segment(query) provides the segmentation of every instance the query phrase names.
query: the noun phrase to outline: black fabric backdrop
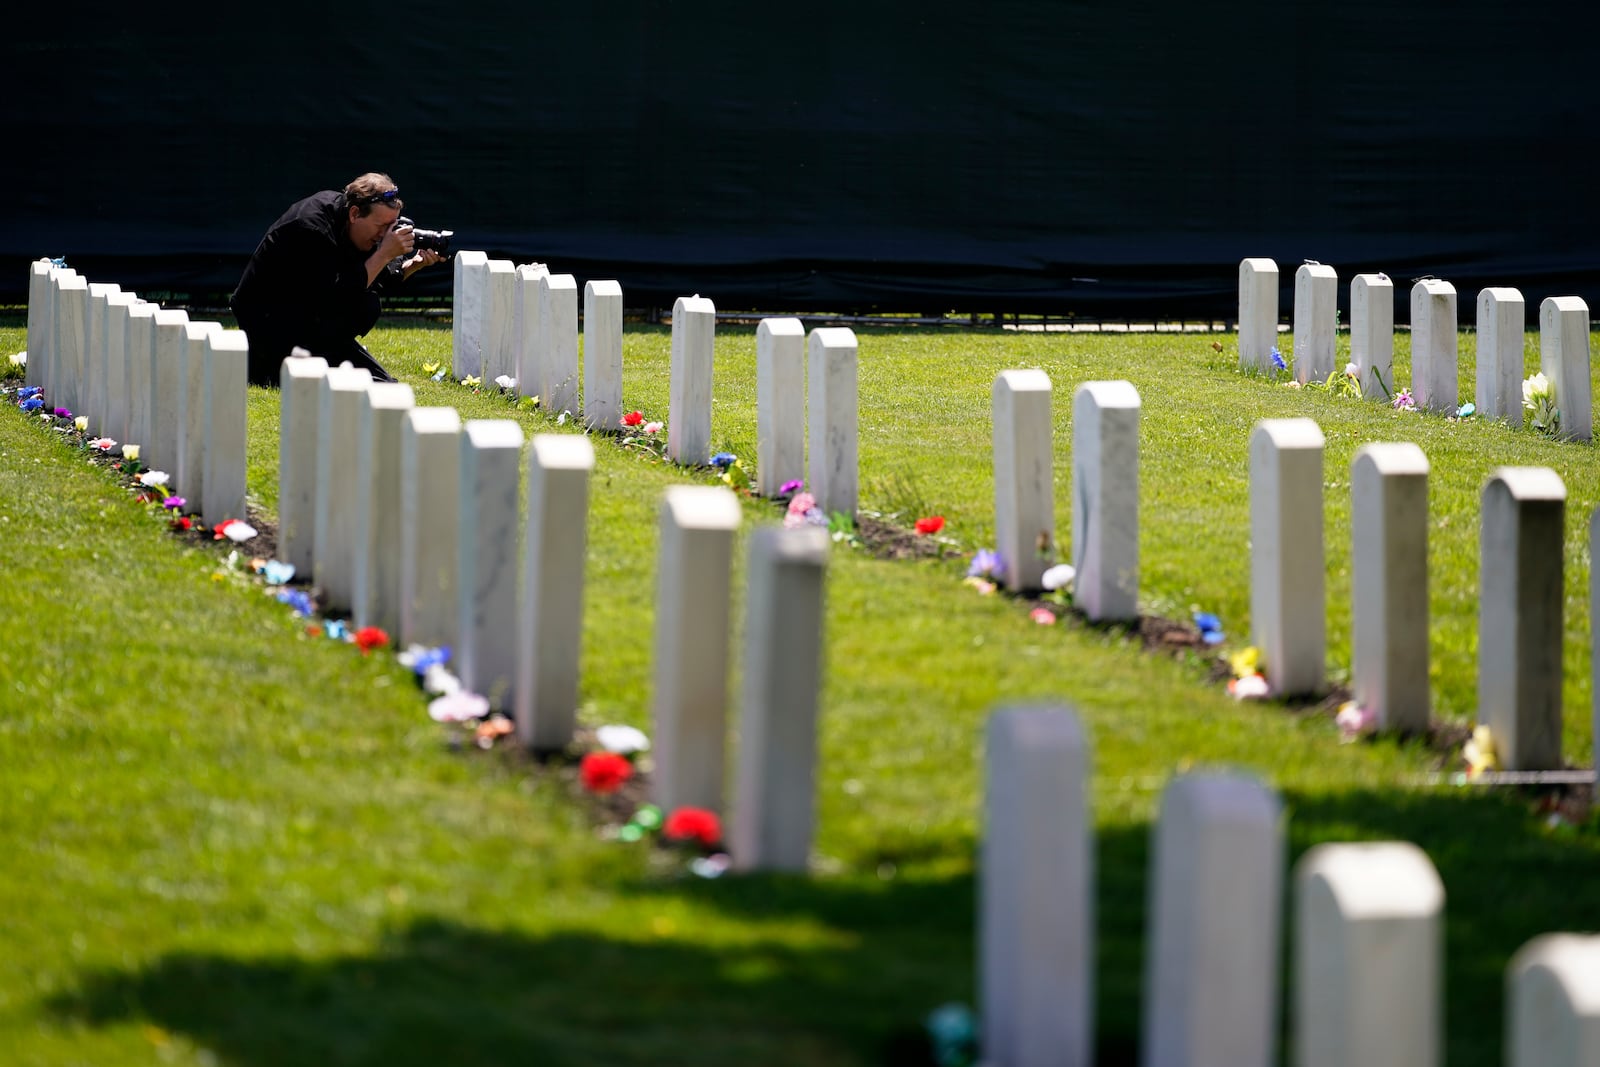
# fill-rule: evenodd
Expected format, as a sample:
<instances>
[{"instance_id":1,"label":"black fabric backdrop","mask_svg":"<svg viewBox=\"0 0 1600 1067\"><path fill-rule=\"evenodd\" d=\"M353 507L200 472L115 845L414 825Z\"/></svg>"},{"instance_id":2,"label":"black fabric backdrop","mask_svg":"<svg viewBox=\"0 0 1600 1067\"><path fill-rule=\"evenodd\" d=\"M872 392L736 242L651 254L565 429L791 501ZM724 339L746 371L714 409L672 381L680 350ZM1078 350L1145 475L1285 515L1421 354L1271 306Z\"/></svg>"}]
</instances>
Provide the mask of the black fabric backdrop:
<instances>
[{"instance_id":1,"label":"black fabric backdrop","mask_svg":"<svg viewBox=\"0 0 1600 1067\"><path fill-rule=\"evenodd\" d=\"M1233 315L1239 258L1271 255L1283 269L1286 310L1295 265L1308 258L1335 265L1342 278L1382 269L1395 279L1402 323L1409 279L1427 273L1456 282L1465 319L1479 285L1517 285L1534 308L1542 296L1573 292L1600 307L1595 199L1595 4L1571 0L1525 6L1491 2L1287 4L1248 0L1224 6L1158 0L983 3L481 5L157 10L57 4L0 41L8 87L0 98L9 151L0 172L0 296L23 299L28 259L60 255L89 276L143 292L226 293L263 230L291 200L373 168L392 173L420 226L456 230L455 245L590 278L620 279L629 306L661 306L694 291L729 309L1073 312L1088 315ZM412 281L420 294L449 293L449 270L437 267Z\"/></svg>"}]
</instances>

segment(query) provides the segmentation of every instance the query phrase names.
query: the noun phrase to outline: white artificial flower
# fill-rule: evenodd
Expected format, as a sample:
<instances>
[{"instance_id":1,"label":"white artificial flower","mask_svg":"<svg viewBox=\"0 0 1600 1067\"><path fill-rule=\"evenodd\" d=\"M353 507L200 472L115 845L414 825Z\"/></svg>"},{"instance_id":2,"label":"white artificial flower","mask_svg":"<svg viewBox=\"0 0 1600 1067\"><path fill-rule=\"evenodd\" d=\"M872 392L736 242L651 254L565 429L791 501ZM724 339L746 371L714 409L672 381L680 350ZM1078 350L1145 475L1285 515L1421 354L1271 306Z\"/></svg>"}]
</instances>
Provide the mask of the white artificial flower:
<instances>
[{"instance_id":1,"label":"white artificial flower","mask_svg":"<svg viewBox=\"0 0 1600 1067\"><path fill-rule=\"evenodd\" d=\"M463 722L484 717L489 713L489 703L486 697L463 690L459 690L439 697L429 703L428 710L431 718L440 722Z\"/></svg>"},{"instance_id":2,"label":"white artificial flower","mask_svg":"<svg viewBox=\"0 0 1600 1067\"><path fill-rule=\"evenodd\" d=\"M517 384L517 379L510 376L502 374L494 379L496 385L503 389L509 390L515 388Z\"/></svg>"},{"instance_id":3,"label":"white artificial flower","mask_svg":"<svg viewBox=\"0 0 1600 1067\"><path fill-rule=\"evenodd\" d=\"M145 472L138 477L138 482L147 487L157 487L166 486L169 481L169 475L163 471L152 470Z\"/></svg>"},{"instance_id":4,"label":"white artificial flower","mask_svg":"<svg viewBox=\"0 0 1600 1067\"><path fill-rule=\"evenodd\" d=\"M649 750L651 741L644 732L632 726L615 724L598 727L596 732L597 742L607 751L621 756Z\"/></svg>"},{"instance_id":5,"label":"white artificial flower","mask_svg":"<svg viewBox=\"0 0 1600 1067\"><path fill-rule=\"evenodd\" d=\"M450 671L442 665L435 665L430 667L425 671L422 683L424 690L430 694L445 696L460 692L461 684L458 678Z\"/></svg>"},{"instance_id":6,"label":"white artificial flower","mask_svg":"<svg viewBox=\"0 0 1600 1067\"><path fill-rule=\"evenodd\" d=\"M1067 587L1074 581L1076 572L1074 567L1069 564L1057 564L1044 571L1041 580L1043 588L1049 591L1056 591Z\"/></svg>"},{"instance_id":7,"label":"white artificial flower","mask_svg":"<svg viewBox=\"0 0 1600 1067\"><path fill-rule=\"evenodd\" d=\"M224 526L223 533L231 540L237 543L241 543L257 536L258 531L243 521L236 520Z\"/></svg>"}]
</instances>

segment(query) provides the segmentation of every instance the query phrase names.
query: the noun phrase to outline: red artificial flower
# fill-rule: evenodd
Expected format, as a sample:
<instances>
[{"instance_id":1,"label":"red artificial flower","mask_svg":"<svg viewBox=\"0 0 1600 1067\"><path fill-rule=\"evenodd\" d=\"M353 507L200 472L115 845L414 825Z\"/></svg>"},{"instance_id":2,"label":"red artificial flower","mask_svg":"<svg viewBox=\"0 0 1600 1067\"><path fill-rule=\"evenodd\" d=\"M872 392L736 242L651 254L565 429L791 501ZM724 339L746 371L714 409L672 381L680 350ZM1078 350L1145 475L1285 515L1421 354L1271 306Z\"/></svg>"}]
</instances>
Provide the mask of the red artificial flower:
<instances>
[{"instance_id":1,"label":"red artificial flower","mask_svg":"<svg viewBox=\"0 0 1600 1067\"><path fill-rule=\"evenodd\" d=\"M621 421L624 426L635 426L639 425L644 421L644 417L640 411L636 410L623 415Z\"/></svg>"},{"instance_id":2,"label":"red artificial flower","mask_svg":"<svg viewBox=\"0 0 1600 1067\"><path fill-rule=\"evenodd\" d=\"M944 527L945 521L942 516L936 515L917 519L915 525L916 534L923 535L938 533Z\"/></svg>"},{"instance_id":3,"label":"red artificial flower","mask_svg":"<svg viewBox=\"0 0 1600 1067\"><path fill-rule=\"evenodd\" d=\"M389 641L389 635L382 629L376 626L367 626L356 631L354 635L354 642L361 650L363 654L369 653L372 649L385 647Z\"/></svg>"},{"instance_id":4,"label":"red artificial flower","mask_svg":"<svg viewBox=\"0 0 1600 1067\"><path fill-rule=\"evenodd\" d=\"M173 529L190 530L193 525L193 520L186 516L174 519L171 524Z\"/></svg>"},{"instance_id":5,"label":"red artificial flower","mask_svg":"<svg viewBox=\"0 0 1600 1067\"><path fill-rule=\"evenodd\" d=\"M719 817L713 812L702 808L684 807L673 811L664 822L662 832L667 839L677 841L694 841L706 848L713 848L723 839Z\"/></svg>"},{"instance_id":6,"label":"red artificial flower","mask_svg":"<svg viewBox=\"0 0 1600 1067\"><path fill-rule=\"evenodd\" d=\"M585 788L595 793L608 794L617 791L634 773L633 765L629 760L618 754L607 752L592 752L584 755L579 768L580 780Z\"/></svg>"}]
</instances>

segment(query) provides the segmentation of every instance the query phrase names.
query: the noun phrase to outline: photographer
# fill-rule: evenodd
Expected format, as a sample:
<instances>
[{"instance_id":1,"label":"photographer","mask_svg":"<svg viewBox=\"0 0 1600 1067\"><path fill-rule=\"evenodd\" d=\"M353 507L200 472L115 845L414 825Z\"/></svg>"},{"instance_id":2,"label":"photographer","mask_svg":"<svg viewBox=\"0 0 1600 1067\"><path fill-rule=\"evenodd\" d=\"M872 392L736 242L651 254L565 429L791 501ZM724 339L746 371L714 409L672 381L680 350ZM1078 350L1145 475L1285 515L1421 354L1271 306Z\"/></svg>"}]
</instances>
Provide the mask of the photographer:
<instances>
[{"instance_id":1,"label":"photographer","mask_svg":"<svg viewBox=\"0 0 1600 1067\"><path fill-rule=\"evenodd\" d=\"M413 252L414 236L409 221L396 225L403 204L394 181L382 173L366 173L339 191L325 190L292 204L266 233L246 266L229 303L249 342L249 382L260 385L278 386L282 361L297 345L335 365L345 361L370 371L376 381L394 380L356 339L371 330L381 312L380 292L396 286L416 270L443 260L433 248ZM398 269L391 265L405 256Z\"/></svg>"}]
</instances>

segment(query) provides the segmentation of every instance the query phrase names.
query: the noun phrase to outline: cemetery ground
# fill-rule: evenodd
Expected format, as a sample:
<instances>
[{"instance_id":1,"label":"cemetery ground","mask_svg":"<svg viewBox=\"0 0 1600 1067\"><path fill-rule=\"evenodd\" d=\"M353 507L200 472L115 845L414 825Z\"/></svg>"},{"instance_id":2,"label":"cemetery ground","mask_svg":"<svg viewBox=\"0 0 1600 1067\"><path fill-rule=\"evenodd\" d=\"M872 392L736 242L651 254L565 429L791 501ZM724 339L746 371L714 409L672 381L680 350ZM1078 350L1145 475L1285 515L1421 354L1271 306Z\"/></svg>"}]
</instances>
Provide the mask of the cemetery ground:
<instances>
[{"instance_id":1,"label":"cemetery ground","mask_svg":"<svg viewBox=\"0 0 1600 1067\"><path fill-rule=\"evenodd\" d=\"M1434 715L1462 725L1475 715L1479 493L1497 465L1549 465L1567 484L1564 756L1591 764L1587 520L1600 495L1593 449L1477 420L1454 421L1240 375L1232 337L859 330L861 505L906 526L925 515L945 516L949 558L888 561L836 544L830 562L813 874L696 878L650 846L605 840L567 774L509 751L451 747L411 676L392 657L305 635L305 622L247 583L212 579L223 549L180 540L95 467L9 406L0 413L0 761L7 787L0 791L0 1044L9 1063L551 1063L864 1064L913 1061L921 1017L943 1002L974 1002L974 883L983 721L1004 702L1070 700L1091 737L1097 860L1097 1039L1103 1064L1131 1063L1139 1029L1148 839L1162 785L1183 768L1226 765L1256 773L1284 795L1292 860L1320 841L1403 839L1425 848L1446 885L1445 1028L1451 1065L1500 1063L1506 961L1535 934L1593 929L1600 840L1594 822L1550 825L1533 791L1426 783L1441 757L1423 741L1342 743L1328 711L1231 700L1201 658L1149 654L1122 628L1035 624L1015 602L961 584L967 555L993 542L989 388L999 370L1039 366L1053 380L1057 537L1070 531L1071 392L1082 380L1128 378L1141 392L1141 609L1170 619L1217 612L1233 649L1249 644L1248 436L1258 418L1310 415L1324 431L1329 656L1337 681L1350 663L1350 457L1368 441L1415 441L1428 455ZM590 504L580 724L629 723L648 730L657 507L666 486L714 476L649 462L599 440ZM447 325L388 319L367 341L424 405L455 405L465 418L517 418L528 432L576 432L495 393L427 379L424 363L450 363ZM717 333L713 448L755 459L754 330L723 326ZM623 402L651 418L667 418L668 332L629 325ZM276 504L277 393L251 389L249 493L270 514ZM747 499L741 548L751 526L780 518L773 504ZM1462 397L1471 397L1472 337L1461 335ZM0 351L24 348L23 329L5 323ZM736 572L734 671L737 677L742 585ZM1396 377L1407 380L1407 337L1397 335Z\"/></svg>"}]
</instances>

